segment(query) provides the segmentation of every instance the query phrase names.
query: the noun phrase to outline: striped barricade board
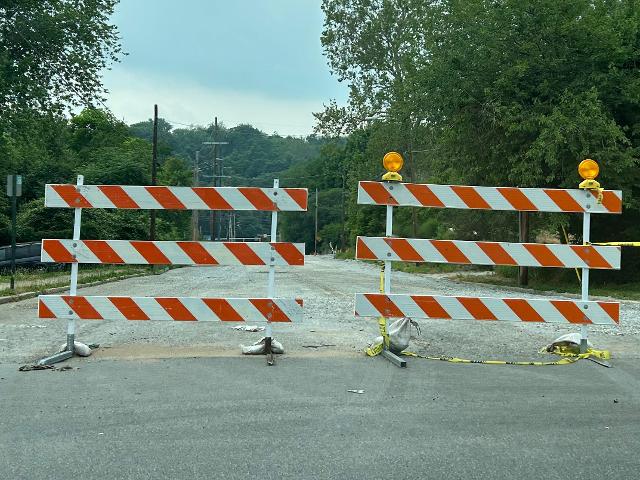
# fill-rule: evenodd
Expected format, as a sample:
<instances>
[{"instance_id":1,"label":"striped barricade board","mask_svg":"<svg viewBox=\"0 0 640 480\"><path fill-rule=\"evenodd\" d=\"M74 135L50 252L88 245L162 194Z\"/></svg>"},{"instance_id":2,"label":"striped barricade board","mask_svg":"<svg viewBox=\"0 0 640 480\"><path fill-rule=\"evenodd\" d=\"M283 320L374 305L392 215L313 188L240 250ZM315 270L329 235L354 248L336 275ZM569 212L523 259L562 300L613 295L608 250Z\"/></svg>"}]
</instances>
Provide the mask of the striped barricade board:
<instances>
[{"instance_id":1,"label":"striped barricade board","mask_svg":"<svg viewBox=\"0 0 640 480\"><path fill-rule=\"evenodd\" d=\"M66 319L99 320L103 319L120 320L216 321L231 322L279 322L286 323L303 321L303 299L265 298L207 298L185 297L146 297L100 296L40 295L38 306L40 319Z\"/></svg>"},{"instance_id":2,"label":"striped barricade board","mask_svg":"<svg viewBox=\"0 0 640 480\"><path fill-rule=\"evenodd\" d=\"M485 265L499 265L570 268L620 269L621 259L621 247L604 246L495 242L444 240L420 239L385 237L358 237L356 245L356 260L375 260Z\"/></svg>"},{"instance_id":3,"label":"striped barricade board","mask_svg":"<svg viewBox=\"0 0 640 480\"><path fill-rule=\"evenodd\" d=\"M307 211L307 189L301 188L218 187L143 186L49 184L45 185L45 207L74 208L158 209L189 210L231 210L260 211Z\"/></svg>"},{"instance_id":4,"label":"striped barricade board","mask_svg":"<svg viewBox=\"0 0 640 480\"><path fill-rule=\"evenodd\" d=\"M298 266L304 265L305 243L272 242L209 242L187 241L152 241L43 239L42 243L41 262L76 263L177 265L193 265Z\"/></svg>"},{"instance_id":5,"label":"striped barricade board","mask_svg":"<svg viewBox=\"0 0 640 480\"><path fill-rule=\"evenodd\" d=\"M602 199L598 203L598 193L593 190L499 187L466 186L386 182L360 181L358 188L358 203L369 205L413 206L422 207L490 210L588 213L622 213L622 191L605 190L602 193Z\"/></svg>"},{"instance_id":6,"label":"striped barricade board","mask_svg":"<svg viewBox=\"0 0 640 480\"><path fill-rule=\"evenodd\" d=\"M588 324L615 325L619 323L619 303L613 302L507 298L415 295L364 293L355 296L355 316L369 317L429 319L469 320L520 322L532 322L570 324Z\"/></svg>"}]
</instances>

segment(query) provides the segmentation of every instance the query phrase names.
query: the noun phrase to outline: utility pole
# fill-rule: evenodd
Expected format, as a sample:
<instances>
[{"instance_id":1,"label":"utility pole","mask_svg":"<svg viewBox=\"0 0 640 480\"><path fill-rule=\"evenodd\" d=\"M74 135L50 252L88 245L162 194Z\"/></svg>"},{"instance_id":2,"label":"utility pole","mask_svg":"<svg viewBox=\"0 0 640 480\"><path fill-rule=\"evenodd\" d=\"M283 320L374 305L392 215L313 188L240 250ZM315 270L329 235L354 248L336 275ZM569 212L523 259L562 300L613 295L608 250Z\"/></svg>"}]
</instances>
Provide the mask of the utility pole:
<instances>
[{"instance_id":1,"label":"utility pole","mask_svg":"<svg viewBox=\"0 0 640 480\"><path fill-rule=\"evenodd\" d=\"M192 240L196 242L199 238L199 210L192 210ZM199 157L200 151L198 150L195 154L195 161L193 171L193 186L197 188L199 181Z\"/></svg>"},{"instance_id":2,"label":"utility pole","mask_svg":"<svg viewBox=\"0 0 640 480\"><path fill-rule=\"evenodd\" d=\"M317 251L318 231L318 190L316 187L315 192L315 217L314 238L314 255L317 255Z\"/></svg>"},{"instance_id":3,"label":"utility pole","mask_svg":"<svg viewBox=\"0 0 640 480\"><path fill-rule=\"evenodd\" d=\"M212 177L212 181L213 187L217 187L217 174L216 170L217 164L217 138L218 130L217 119L217 115L214 118L214 131L213 135L214 139L213 152ZM216 211L211 209L210 214L210 221L211 241L215 241L215 219Z\"/></svg>"},{"instance_id":4,"label":"utility pole","mask_svg":"<svg viewBox=\"0 0 640 480\"><path fill-rule=\"evenodd\" d=\"M216 140L218 134L218 130L217 115L214 119L214 131L213 133L214 141L210 142L201 142L205 145L213 145L213 152L212 175L212 186L217 188L218 184L218 178L222 176L217 175L218 156L218 145L225 145L229 142L220 142ZM216 236L215 233L215 229L216 219L215 210L210 210L210 222L211 241L214 241Z\"/></svg>"},{"instance_id":5,"label":"utility pole","mask_svg":"<svg viewBox=\"0 0 640 480\"><path fill-rule=\"evenodd\" d=\"M152 144L152 158L151 179L151 183L154 187L157 183L157 135L158 113L158 106L156 103L154 106L153 135ZM150 240L155 240L156 232L156 211L151 209L150 216L150 230L149 234Z\"/></svg>"}]
</instances>

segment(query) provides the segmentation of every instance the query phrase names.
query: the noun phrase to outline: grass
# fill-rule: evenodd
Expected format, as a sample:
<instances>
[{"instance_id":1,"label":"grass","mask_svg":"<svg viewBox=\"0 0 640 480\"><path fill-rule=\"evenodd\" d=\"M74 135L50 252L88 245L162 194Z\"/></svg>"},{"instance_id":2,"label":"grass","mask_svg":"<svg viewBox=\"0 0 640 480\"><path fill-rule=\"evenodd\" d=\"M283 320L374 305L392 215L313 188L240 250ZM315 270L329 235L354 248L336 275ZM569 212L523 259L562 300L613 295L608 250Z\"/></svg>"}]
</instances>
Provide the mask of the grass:
<instances>
[{"instance_id":1,"label":"grass","mask_svg":"<svg viewBox=\"0 0 640 480\"><path fill-rule=\"evenodd\" d=\"M591 285L589 289L589 294L594 296L611 297L619 299L632 300L636 300L640 301L640 282L632 282L623 284ZM529 283L527 287L533 290L547 292L553 292L579 294L581 293L581 286L578 282L577 278L572 282L535 278L529 278ZM519 287L517 279L510 276L505 276L497 273L489 275L469 275L461 274L456 277L457 280L474 283L480 283L510 287Z\"/></svg>"},{"instance_id":2,"label":"grass","mask_svg":"<svg viewBox=\"0 0 640 480\"><path fill-rule=\"evenodd\" d=\"M0 297L29 292L39 292L52 288L70 286L70 267L62 269L44 267L46 268L17 268L15 281L16 291L10 289L10 275L5 273L0 276ZM152 269L147 266L121 265L102 265L88 266L84 265L79 269L78 284L81 285L101 281L113 280L137 274L152 274Z\"/></svg>"}]
</instances>

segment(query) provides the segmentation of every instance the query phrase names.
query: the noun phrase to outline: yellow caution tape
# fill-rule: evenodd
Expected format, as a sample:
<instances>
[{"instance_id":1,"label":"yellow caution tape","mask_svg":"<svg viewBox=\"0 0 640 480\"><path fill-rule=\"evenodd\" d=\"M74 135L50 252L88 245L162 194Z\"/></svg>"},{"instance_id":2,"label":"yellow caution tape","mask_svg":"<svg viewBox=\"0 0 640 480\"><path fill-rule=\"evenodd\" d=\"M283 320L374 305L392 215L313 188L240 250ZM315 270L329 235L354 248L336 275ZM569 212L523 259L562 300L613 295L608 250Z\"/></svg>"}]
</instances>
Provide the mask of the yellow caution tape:
<instances>
[{"instance_id":1,"label":"yellow caution tape","mask_svg":"<svg viewBox=\"0 0 640 480\"><path fill-rule=\"evenodd\" d=\"M588 244L591 244L589 245L606 246L614 246L635 247L640 247L640 242L593 242Z\"/></svg>"}]
</instances>

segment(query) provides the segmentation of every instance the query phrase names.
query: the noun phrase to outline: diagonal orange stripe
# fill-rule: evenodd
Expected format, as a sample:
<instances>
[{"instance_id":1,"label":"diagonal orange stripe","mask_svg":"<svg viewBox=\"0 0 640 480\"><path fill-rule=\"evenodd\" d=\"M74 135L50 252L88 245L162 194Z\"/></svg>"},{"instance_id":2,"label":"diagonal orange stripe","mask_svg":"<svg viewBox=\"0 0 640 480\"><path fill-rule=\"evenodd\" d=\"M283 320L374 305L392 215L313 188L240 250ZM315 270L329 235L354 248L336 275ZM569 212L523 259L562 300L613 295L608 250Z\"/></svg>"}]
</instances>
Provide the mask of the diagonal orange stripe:
<instances>
[{"instance_id":1,"label":"diagonal orange stripe","mask_svg":"<svg viewBox=\"0 0 640 480\"><path fill-rule=\"evenodd\" d=\"M107 297L112 304L118 309L127 320L149 320L149 318L146 314L137 304L131 297Z\"/></svg>"},{"instance_id":2,"label":"diagonal orange stripe","mask_svg":"<svg viewBox=\"0 0 640 480\"><path fill-rule=\"evenodd\" d=\"M568 322L572 323L583 324L591 324L592 322L586 315L575 303L571 301L559 300L551 300L550 302Z\"/></svg>"},{"instance_id":3,"label":"diagonal orange stripe","mask_svg":"<svg viewBox=\"0 0 640 480\"><path fill-rule=\"evenodd\" d=\"M221 321L241 322L245 320L231 305L228 301L224 299L210 298L203 298L202 300Z\"/></svg>"},{"instance_id":4,"label":"diagonal orange stripe","mask_svg":"<svg viewBox=\"0 0 640 480\"><path fill-rule=\"evenodd\" d=\"M428 185L422 184L409 184L404 184L408 190L409 190L422 206L428 207L443 208L445 207L444 203L435 195Z\"/></svg>"},{"instance_id":5,"label":"diagonal orange stripe","mask_svg":"<svg viewBox=\"0 0 640 480\"><path fill-rule=\"evenodd\" d=\"M38 318L46 319L57 318L55 314L47 307L43 300L39 299L38 306Z\"/></svg>"},{"instance_id":6,"label":"diagonal orange stripe","mask_svg":"<svg viewBox=\"0 0 640 480\"><path fill-rule=\"evenodd\" d=\"M390 299L387 295L381 294L364 294L365 298L369 301L380 314L382 316L388 318L401 318L406 316Z\"/></svg>"},{"instance_id":7,"label":"diagonal orange stripe","mask_svg":"<svg viewBox=\"0 0 640 480\"><path fill-rule=\"evenodd\" d=\"M273 211L277 210L277 206L275 202L271 200L267 194L260 188L254 187L239 187L238 189L253 206L256 210L265 211Z\"/></svg>"},{"instance_id":8,"label":"diagonal orange stripe","mask_svg":"<svg viewBox=\"0 0 640 480\"><path fill-rule=\"evenodd\" d=\"M382 183L378 182L362 181L359 184L367 194L371 197L375 204L384 205L398 205L397 200L392 196L390 192L385 189Z\"/></svg>"},{"instance_id":9,"label":"diagonal orange stripe","mask_svg":"<svg viewBox=\"0 0 640 480\"><path fill-rule=\"evenodd\" d=\"M86 298L78 296L62 296L62 298L73 311L77 314L80 319L91 320L99 320L103 318L95 309Z\"/></svg>"},{"instance_id":10,"label":"diagonal orange stripe","mask_svg":"<svg viewBox=\"0 0 640 480\"><path fill-rule=\"evenodd\" d=\"M193 190L208 207L212 210L233 210L233 208L217 191L214 187L194 187Z\"/></svg>"},{"instance_id":11,"label":"diagonal orange stripe","mask_svg":"<svg viewBox=\"0 0 640 480\"><path fill-rule=\"evenodd\" d=\"M445 259L449 263L470 264L472 263L456 245L453 241L445 240L430 240L431 244L436 248Z\"/></svg>"},{"instance_id":12,"label":"diagonal orange stripe","mask_svg":"<svg viewBox=\"0 0 640 480\"><path fill-rule=\"evenodd\" d=\"M279 307L273 300L269 299L249 299L249 300L255 308L259 310L266 319L271 322L280 322L287 323L292 321Z\"/></svg>"},{"instance_id":13,"label":"diagonal orange stripe","mask_svg":"<svg viewBox=\"0 0 640 480\"><path fill-rule=\"evenodd\" d=\"M570 247L590 268L607 269L613 269L612 265L607 262L603 256L599 253L595 247L591 246L577 246L575 245ZM617 248L615 247L609 247L612 248Z\"/></svg>"},{"instance_id":14,"label":"diagonal orange stripe","mask_svg":"<svg viewBox=\"0 0 640 480\"><path fill-rule=\"evenodd\" d=\"M242 265L265 265L265 263L252 249L248 244L240 242L223 242L223 245L239 260Z\"/></svg>"},{"instance_id":15,"label":"diagonal orange stripe","mask_svg":"<svg viewBox=\"0 0 640 480\"><path fill-rule=\"evenodd\" d=\"M92 206L86 198L76 190L76 186L68 184L61 184L57 185L50 185L57 193L70 207L77 208L93 208Z\"/></svg>"},{"instance_id":16,"label":"diagonal orange stripe","mask_svg":"<svg viewBox=\"0 0 640 480\"><path fill-rule=\"evenodd\" d=\"M498 187L497 189L504 198L512 205L515 210L522 211L537 211L538 209L524 193L521 189L516 188L512 187Z\"/></svg>"},{"instance_id":17,"label":"diagonal orange stripe","mask_svg":"<svg viewBox=\"0 0 640 480\"><path fill-rule=\"evenodd\" d=\"M115 206L116 208L123 209L140 209L139 205L131 198L121 186L107 185L101 185L97 187Z\"/></svg>"},{"instance_id":18,"label":"diagonal orange stripe","mask_svg":"<svg viewBox=\"0 0 640 480\"><path fill-rule=\"evenodd\" d=\"M622 200L612 191L603 191L602 204L609 212L614 213L622 213ZM591 191L593 195L597 198L597 192Z\"/></svg>"},{"instance_id":19,"label":"diagonal orange stripe","mask_svg":"<svg viewBox=\"0 0 640 480\"><path fill-rule=\"evenodd\" d=\"M167 265L172 263L159 249L153 242L149 241L130 241L131 245L142 255L149 264Z\"/></svg>"},{"instance_id":20,"label":"diagonal orange stripe","mask_svg":"<svg viewBox=\"0 0 640 480\"><path fill-rule=\"evenodd\" d=\"M300 250L292 243L282 242L275 242L270 244L280 256L286 261L288 265L304 265L304 256Z\"/></svg>"},{"instance_id":21,"label":"diagonal orange stripe","mask_svg":"<svg viewBox=\"0 0 640 480\"><path fill-rule=\"evenodd\" d=\"M524 243L523 246L543 267L565 267L561 260L550 250L548 246L541 244Z\"/></svg>"},{"instance_id":22,"label":"diagonal orange stripe","mask_svg":"<svg viewBox=\"0 0 640 480\"><path fill-rule=\"evenodd\" d=\"M106 241L100 240L88 240L83 242L87 247L98 259L101 263L110 264L124 264L125 262L110 245Z\"/></svg>"},{"instance_id":23,"label":"diagonal orange stripe","mask_svg":"<svg viewBox=\"0 0 640 480\"><path fill-rule=\"evenodd\" d=\"M77 259L73 257L72 253L58 240L52 239L43 239L42 244L42 249L51 257L54 262L65 263L76 263Z\"/></svg>"},{"instance_id":24,"label":"diagonal orange stripe","mask_svg":"<svg viewBox=\"0 0 640 480\"><path fill-rule=\"evenodd\" d=\"M356 248L356 259L369 260L374 260L379 259L377 255L368 247L362 237L357 237Z\"/></svg>"},{"instance_id":25,"label":"diagonal orange stripe","mask_svg":"<svg viewBox=\"0 0 640 480\"><path fill-rule=\"evenodd\" d=\"M155 200L160 204L162 209L173 209L182 210L186 209L185 205L172 193L169 187L161 186L148 186L144 187Z\"/></svg>"},{"instance_id":26,"label":"diagonal orange stripe","mask_svg":"<svg viewBox=\"0 0 640 480\"><path fill-rule=\"evenodd\" d=\"M306 189L296 188L286 188L282 190L284 190L300 207L303 211L307 210L308 195Z\"/></svg>"},{"instance_id":27,"label":"diagonal orange stripe","mask_svg":"<svg viewBox=\"0 0 640 480\"><path fill-rule=\"evenodd\" d=\"M420 295L414 295L410 298L422 309L429 318L444 319L451 319L451 317L446 311L432 296Z\"/></svg>"},{"instance_id":28,"label":"diagonal orange stripe","mask_svg":"<svg viewBox=\"0 0 640 480\"><path fill-rule=\"evenodd\" d=\"M566 190L544 189L544 191L551 199L562 211L567 212L583 212L584 210L576 201Z\"/></svg>"},{"instance_id":29,"label":"diagonal orange stripe","mask_svg":"<svg viewBox=\"0 0 640 480\"><path fill-rule=\"evenodd\" d=\"M207 251L201 243L197 242L182 241L178 241L177 244L193 262L197 265L218 265L219 262Z\"/></svg>"},{"instance_id":30,"label":"diagonal orange stripe","mask_svg":"<svg viewBox=\"0 0 640 480\"><path fill-rule=\"evenodd\" d=\"M398 256L402 261L424 262L425 260L414 248L407 239L399 238L393 238L385 237L384 240L389 246Z\"/></svg>"},{"instance_id":31,"label":"diagonal orange stripe","mask_svg":"<svg viewBox=\"0 0 640 480\"><path fill-rule=\"evenodd\" d=\"M499 265L516 265L518 264L500 244L496 242L477 242L477 246L489 257L494 264Z\"/></svg>"},{"instance_id":32,"label":"diagonal orange stripe","mask_svg":"<svg viewBox=\"0 0 640 480\"><path fill-rule=\"evenodd\" d=\"M158 304L171 316L173 320L178 321L198 321L193 315L182 303L179 299L172 297L156 297L155 299Z\"/></svg>"},{"instance_id":33,"label":"diagonal orange stripe","mask_svg":"<svg viewBox=\"0 0 640 480\"><path fill-rule=\"evenodd\" d=\"M466 205L471 209L493 209L481 196L474 187L470 186L458 186L454 185L450 187Z\"/></svg>"},{"instance_id":34,"label":"diagonal orange stripe","mask_svg":"<svg viewBox=\"0 0 640 480\"><path fill-rule=\"evenodd\" d=\"M521 321L526 322L545 322L544 318L538 314L528 301L523 299L503 299L504 303L508 305L515 314L519 317Z\"/></svg>"},{"instance_id":35,"label":"diagonal orange stripe","mask_svg":"<svg viewBox=\"0 0 640 480\"><path fill-rule=\"evenodd\" d=\"M479 298L471 297L455 297L476 320L498 320L495 316L486 306Z\"/></svg>"},{"instance_id":36,"label":"diagonal orange stripe","mask_svg":"<svg viewBox=\"0 0 640 480\"><path fill-rule=\"evenodd\" d=\"M619 323L620 318L620 304L613 302L597 302L600 307L604 310L615 323Z\"/></svg>"}]
</instances>

